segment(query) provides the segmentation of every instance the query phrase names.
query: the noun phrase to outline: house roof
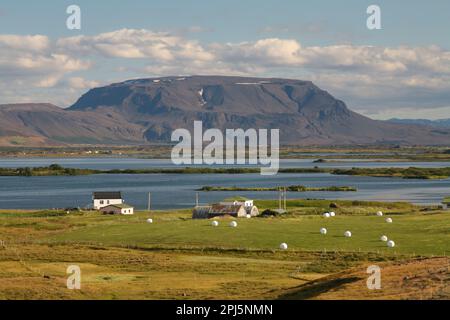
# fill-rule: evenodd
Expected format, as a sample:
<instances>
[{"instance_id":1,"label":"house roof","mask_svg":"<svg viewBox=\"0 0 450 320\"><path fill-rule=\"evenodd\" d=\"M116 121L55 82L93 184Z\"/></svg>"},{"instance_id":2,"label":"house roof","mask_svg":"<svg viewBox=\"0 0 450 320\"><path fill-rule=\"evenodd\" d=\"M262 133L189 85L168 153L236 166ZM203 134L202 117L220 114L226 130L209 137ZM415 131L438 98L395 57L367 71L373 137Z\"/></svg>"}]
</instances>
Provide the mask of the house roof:
<instances>
[{"instance_id":1,"label":"house roof","mask_svg":"<svg viewBox=\"0 0 450 320\"><path fill-rule=\"evenodd\" d=\"M96 199L122 199L122 197L121 192L93 192L93 198Z\"/></svg>"},{"instance_id":2,"label":"house roof","mask_svg":"<svg viewBox=\"0 0 450 320\"><path fill-rule=\"evenodd\" d=\"M239 212L244 207L241 205L232 205L216 204L211 205L210 214L235 214Z\"/></svg>"},{"instance_id":3,"label":"house roof","mask_svg":"<svg viewBox=\"0 0 450 320\"><path fill-rule=\"evenodd\" d=\"M123 203L125 204L112 204L101 208L101 210L102 210L109 207L114 207L122 209L133 209L134 207L130 205Z\"/></svg>"}]
</instances>

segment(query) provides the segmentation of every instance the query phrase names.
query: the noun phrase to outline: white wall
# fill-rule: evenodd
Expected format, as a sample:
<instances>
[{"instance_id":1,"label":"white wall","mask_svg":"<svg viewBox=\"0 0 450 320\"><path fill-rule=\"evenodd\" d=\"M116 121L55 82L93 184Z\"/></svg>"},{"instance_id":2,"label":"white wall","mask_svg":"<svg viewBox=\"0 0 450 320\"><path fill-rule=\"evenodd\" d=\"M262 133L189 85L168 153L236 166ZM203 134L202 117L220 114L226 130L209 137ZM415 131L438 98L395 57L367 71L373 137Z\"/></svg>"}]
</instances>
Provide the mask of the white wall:
<instances>
[{"instance_id":1,"label":"white wall","mask_svg":"<svg viewBox=\"0 0 450 320\"><path fill-rule=\"evenodd\" d=\"M253 200L247 200L246 202L245 200L244 206L247 207L253 207L254 205L253 204Z\"/></svg>"},{"instance_id":2,"label":"white wall","mask_svg":"<svg viewBox=\"0 0 450 320\"><path fill-rule=\"evenodd\" d=\"M120 208L112 207L112 206L108 208L104 207L100 209L101 212L109 214L112 213L116 214L129 215L133 215L134 213L134 208Z\"/></svg>"},{"instance_id":3,"label":"white wall","mask_svg":"<svg viewBox=\"0 0 450 320\"><path fill-rule=\"evenodd\" d=\"M93 203L93 207L96 211L97 210L103 207L113 204L122 204L124 200L120 199L95 199Z\"/></svg>"},{"instance_id":4,"label":"white wall","mask_svg":"<svg viewBox=\"0 0 450 320\"><path fill-rule=\"evenodd\" d=\"M127 209L122 209L121 212L121 214L126 215L130 215L134 214L134 208L125 208Z\"/></svg>"}]
</instances>

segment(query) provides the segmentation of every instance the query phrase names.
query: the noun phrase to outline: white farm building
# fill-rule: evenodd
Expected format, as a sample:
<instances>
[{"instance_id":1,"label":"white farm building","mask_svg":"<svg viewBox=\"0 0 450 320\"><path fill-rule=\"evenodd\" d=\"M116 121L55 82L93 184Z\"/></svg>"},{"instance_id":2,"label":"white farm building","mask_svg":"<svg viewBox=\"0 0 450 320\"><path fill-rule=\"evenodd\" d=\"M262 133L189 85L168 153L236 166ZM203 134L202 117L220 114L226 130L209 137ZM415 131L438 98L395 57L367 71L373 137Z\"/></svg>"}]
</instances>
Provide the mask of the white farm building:
<instances>
[{"instance_id":1,"label":"white farm building","mask_svg":"<svg viewBox=\"0 0 450 320\"><path fill-rule=\"evenodd\" d=\"M244 218L248 215L254 217L259 215L259 211L257 207L253 205L253 200L246 200L248 201L219 202L221 203L214 204L207 206L196 206L193 210L192 219L208 219L221 216L230 216L238 218Z\"/></svg>"},{"instance_id":2,"label":"white farm building","mask_svg":"<svg viewBox=\"0 0 450 320\"><path fill-rule=\"evenodd\" d=\"M120 205L124 203L124 201L122 198L121 192L94 192L93 195L93 209L98 210L109 205Z\"/></svg>"},{"instance_id":3,"label":"white farm building","mask_svg":"<svg viewBox=\"0 0 450 320\"><path fill-rule=\"evenodd\" d=\"M115 214L130 215L134 214L134 207L131 206L123 203L124 204L115 204L109 205L105 207L103 207L99 210L104 214Z\"/></svg>"}]
</instances>

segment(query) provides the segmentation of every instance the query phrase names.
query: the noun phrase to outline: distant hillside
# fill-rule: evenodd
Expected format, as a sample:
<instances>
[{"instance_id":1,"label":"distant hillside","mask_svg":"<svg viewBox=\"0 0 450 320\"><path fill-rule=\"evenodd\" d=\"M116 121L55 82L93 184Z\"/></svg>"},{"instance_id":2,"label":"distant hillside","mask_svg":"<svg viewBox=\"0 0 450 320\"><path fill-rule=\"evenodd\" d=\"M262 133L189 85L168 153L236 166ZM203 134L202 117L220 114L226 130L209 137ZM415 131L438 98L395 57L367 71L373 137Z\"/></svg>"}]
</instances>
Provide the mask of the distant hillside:
<instances>
[{"instance_id":1,"label":"distant hillside","mask_svg":"<svg viewBox=\"0 0 450 320\"><path fill-rule=\"evenodd\" d=\"M436 120L420 119L403 119L393 118L388 120L389 122L401 124L407 124L424 125L437 128L450 128L450 119L440 119Z\"/></svg>"},{"instance_id":2,"label":"distant hillside","mask_svg":"<svg viewBox=\"0 0 450 320\"><path fill-rule=\"evenodd\" d=\"M281 144L308 145L398 144L450 145L450 129L429 127L373 120L349 110L345 103L308 81L283 79L212 76L179 77L172 77L132 80L90 90L68 109L62 109L46 104L6 105L0 107L0 144L36 144L41 145L66 143L135 143L168 142L173 130L180 128L191 128L195 120L202 120L205 128L280 128Z\"/></svg>"},{"instance_id":3,"label":"distant hillside","mask_svg":"<svg viewBox=\"0 0 450 320\"><path fill-rule=\"evenodd\" d=\"M71 112L50 104L14 104L12 105L0 105L0 145L9 146L19 145L32 146L40 146L70 144L126 143L135 142L143 142L141 126L127 122L118 114L111 112L104 114L89 112Z\"/></svg>"}]
</instances>

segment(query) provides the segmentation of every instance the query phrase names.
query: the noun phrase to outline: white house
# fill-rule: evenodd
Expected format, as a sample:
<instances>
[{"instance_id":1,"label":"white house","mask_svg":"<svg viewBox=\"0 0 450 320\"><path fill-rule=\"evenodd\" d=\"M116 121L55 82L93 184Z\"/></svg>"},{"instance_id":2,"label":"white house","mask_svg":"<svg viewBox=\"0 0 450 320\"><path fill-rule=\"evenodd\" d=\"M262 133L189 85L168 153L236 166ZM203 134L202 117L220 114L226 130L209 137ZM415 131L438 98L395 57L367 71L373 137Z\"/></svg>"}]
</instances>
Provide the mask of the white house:
<instances>
[{"instance_id":1,"label":"white house","mask_svg":"<svg viewBox=\"0 0 450 320\"><path fill-rule=\"evenodd\" d=\"M120 205L124 203L123 199L122 198L121 192L94 192L93 195L93 209L98 210L109 205Z\"/></svg>"},{"instance_id":2,"label":"white house","mask_svg":"<svg viewBox=\"0 0 450 320\"><path fill-rule=\"evenodd\" d=\"M134 207L131 206L124 203L122 204L114 204L103 207L99 210L104 214L115 214L130 215L134 214Z\"/></svg>"}]
</instances>

